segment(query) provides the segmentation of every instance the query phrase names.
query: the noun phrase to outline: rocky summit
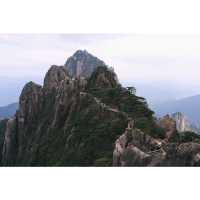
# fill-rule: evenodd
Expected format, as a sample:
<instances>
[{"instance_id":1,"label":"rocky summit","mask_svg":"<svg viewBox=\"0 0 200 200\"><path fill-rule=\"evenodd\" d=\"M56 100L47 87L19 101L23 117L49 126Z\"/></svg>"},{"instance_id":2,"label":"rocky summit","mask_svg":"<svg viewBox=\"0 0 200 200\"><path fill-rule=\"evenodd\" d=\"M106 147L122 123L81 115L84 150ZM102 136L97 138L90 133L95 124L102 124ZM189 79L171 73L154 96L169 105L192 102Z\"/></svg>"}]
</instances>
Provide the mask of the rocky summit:
<instances>
[{"instance_id":1,"label":"rocky summit","mask_svg":"<svg viewBox=\"0 0 200 200\"><path fill-rule=\"evenodd\" d=\"M72 77L78 77L80 76L85 77L89 77L95 69L99 66L105 66L105 63L101 60L89 53L85 50L78 50L69 58L67 60L64 66Z\"/></svg>"},{"instance_id":2,"label":"rocky summit","mask_svg":"<svg viewBox=\"0 0 200 200\"><path fill-rule=\"evenodd\" d=\"M200 140L199 136L192 132L181 132L177 131L176 121L169 116L156 120L154 116L154 112L149 109L146 100L138 96L128 88L123 87L119 82L116 74L113 69L107 66L101 61L85 51L77 51L73 56L69 58L65 66L51 66L44 79L44 85L42 86L32 82L26 84L21 94L19 101L19 108L13 118L0 120L0 152L1 150L0 162L1 166L196 166L200 165Z\"/></svg>"}]
</instances>

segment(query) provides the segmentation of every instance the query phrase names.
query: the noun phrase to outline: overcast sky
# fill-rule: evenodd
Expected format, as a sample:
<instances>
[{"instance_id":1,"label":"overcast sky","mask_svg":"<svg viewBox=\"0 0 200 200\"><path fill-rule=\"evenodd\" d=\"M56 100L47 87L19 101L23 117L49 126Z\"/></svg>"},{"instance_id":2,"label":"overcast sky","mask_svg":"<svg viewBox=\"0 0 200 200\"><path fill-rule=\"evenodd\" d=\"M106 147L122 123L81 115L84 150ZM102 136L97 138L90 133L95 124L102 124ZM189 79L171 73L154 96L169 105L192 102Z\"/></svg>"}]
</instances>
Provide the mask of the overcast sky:
<instances>
[{"instance_id":1,"label":"overcast sky","mask_svg":"<svg viewBox=\"0 0 200 200\"><path fill-rule=\"evenodd\" d=\"M114 67L119 77L120 81L124 84L133 84L137 87L139 95L143 95L150 99L163 100L178 98L198 94L200 94L200 36L182 36L136 35L106 34L102 35L80 34L76 35L64 34L21 34L17 35L13 34L4 35L0 35L0 90L3 95L0 99L0 105L16 100L24 83L31 80L41 83L46 72L52 64L63 65L69 56L79 49L85 49L96 56L103 60L109 65ZM14 91L13 96L7 90Z\"/></svg>"}]
</instances>

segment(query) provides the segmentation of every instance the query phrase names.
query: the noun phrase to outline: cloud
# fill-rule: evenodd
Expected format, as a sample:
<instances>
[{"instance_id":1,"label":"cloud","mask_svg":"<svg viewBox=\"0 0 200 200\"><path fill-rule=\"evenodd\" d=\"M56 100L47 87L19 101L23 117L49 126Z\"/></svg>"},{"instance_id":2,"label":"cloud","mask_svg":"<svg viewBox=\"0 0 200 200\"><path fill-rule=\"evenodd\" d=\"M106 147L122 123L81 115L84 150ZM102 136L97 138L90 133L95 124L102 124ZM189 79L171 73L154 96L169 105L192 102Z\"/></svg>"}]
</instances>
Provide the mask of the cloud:
<instances>
[{"instance_id":1,"label":"cloud","mask_svg":"<svg viewBox=\"0 0 200 200\"><path fill-rule=\"evenodd\" d=\"M171 85L177 88L187 88L194 93L200 93L200 83L199 79L200 69L200 36L177 36L147 35L121 34L0 34L0 82L3 76L12 79L17 79L22 78L24 82L33 77L33 79L42 80L46 72L52 64L62 65L66 62L67 58L73 54L77 49L86 49L90 52L106 62L109 65L114 67L120 79L123 83L139 83L155 85L158 84L166 86L166 82Z\"/></svg>"}]
</instances>

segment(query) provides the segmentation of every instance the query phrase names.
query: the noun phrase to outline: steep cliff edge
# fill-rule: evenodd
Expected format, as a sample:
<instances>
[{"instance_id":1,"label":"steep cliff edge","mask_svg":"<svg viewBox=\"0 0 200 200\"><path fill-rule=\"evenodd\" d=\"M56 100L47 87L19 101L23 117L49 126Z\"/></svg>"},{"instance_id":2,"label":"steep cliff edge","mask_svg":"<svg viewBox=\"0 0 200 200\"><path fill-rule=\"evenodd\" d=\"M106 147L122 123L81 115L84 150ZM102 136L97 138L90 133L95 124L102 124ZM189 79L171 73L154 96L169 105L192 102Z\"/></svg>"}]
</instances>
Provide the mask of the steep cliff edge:
<instances>
[{"instance_id":1,"label":"steep cliff edge","mask_svg":"<svg viewBox=\"0 0 200 200\"><path fill-rule=\"evenodd\" d=\"M5 132L5 137L2 151L3 157L2 161L3 165L35 166L80 165L82 166L93 165L100 159L105 158L103 159L109 166L112 162L112 143L115 139L116 135L123 131L126 124L126 118L121 112L117 113L104 106L93 96L87 91L88 85L86 80L82 78L71 79L63 67L52 66L45 77L44 88L32 82L28 83L24 88L20 97L19 108L14 119L10 119L7 123L7 128L1 132Z\"/></svg>"},{"instance_id":2,"label":"steep cliff edge","mask_svg":"<svg viewBox=\"0 0 200 200\"><path fill-rule=\"evenodd\" d=\"M13 118L5 121L0 121L0 151L2 152L1 165L6 166L113 166L193 166L200 165L200 138L194 134L179 135L176 128L176 122L168 116L163 119L156 121L144 98L137 96L128 89L121 86L114 71L103 63L103 65L94 67L90 75L82 76L71 75L65 66L51 66L44 79L44 85L42 86L32 82L27 83L21 93L18 110ZM76 56L75 62L79 63L79 59L82 64L77 65L87 68L86 64L82 62L82 56ZM82 51L76 54L82 54Z\"/></svg>"}]
</instances>

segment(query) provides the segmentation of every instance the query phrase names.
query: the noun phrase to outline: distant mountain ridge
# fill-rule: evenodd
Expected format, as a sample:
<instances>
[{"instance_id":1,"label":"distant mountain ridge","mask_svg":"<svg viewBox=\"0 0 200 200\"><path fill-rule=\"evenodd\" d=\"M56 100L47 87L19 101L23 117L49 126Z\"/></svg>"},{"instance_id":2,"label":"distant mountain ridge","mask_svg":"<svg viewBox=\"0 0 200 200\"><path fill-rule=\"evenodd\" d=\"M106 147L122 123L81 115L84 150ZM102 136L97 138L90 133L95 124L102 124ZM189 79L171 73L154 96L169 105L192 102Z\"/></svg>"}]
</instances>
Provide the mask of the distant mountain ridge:
<instances>
[{"instance_id":1,"label":"distant mountain ridge","mask_svg":"<svg viewBox=\"0 0 200 200\"><path fill-rule=\"evenodd\" d=\"M175 113L170 116L176 121L176 127L177 131L182 132L193 132L199 134L200 132L200 131L186 116L179 112Z\"/></svg>"},{"instance_id":2,"label":"distant mountain ridge","mask_svg":"<svg viewBox=\"0 0 200 200\"><path fill-rule=\"evenodd\" d=\"M14 116L14 113L15 115L17 108L18 110L18 103L11 103L13 104L8 104L10 105L0 107L0 119L4 118L8 118Z\"/></svg>"},{"instance_id":3,"label":"distant mountain ridge","mask_svg":"<svg viewBox=\"0 0 200 200\"><path fill-rule=\"evenodd\" d=\"M160 104L155 105L152 107L158 116L163 116L163 115L175 113L180 112L188 117L191 121L193 123L196 125L200 126L200 108L199 104L200 100L200 95L195 95L197 96L193 96L185 98L179 100L171 101Z\"/></svg>"}]
</instances>

